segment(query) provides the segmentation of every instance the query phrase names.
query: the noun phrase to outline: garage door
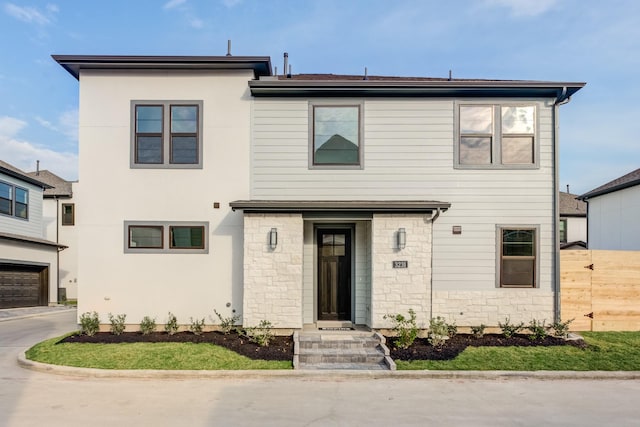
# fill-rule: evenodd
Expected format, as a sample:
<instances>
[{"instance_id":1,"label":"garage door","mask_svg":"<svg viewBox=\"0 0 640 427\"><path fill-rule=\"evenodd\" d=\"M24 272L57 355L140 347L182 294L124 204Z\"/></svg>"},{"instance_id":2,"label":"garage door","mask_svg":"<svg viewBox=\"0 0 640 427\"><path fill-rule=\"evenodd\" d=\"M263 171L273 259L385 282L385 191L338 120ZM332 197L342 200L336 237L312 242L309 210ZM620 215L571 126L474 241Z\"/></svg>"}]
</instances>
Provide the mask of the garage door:
<instances>
[{"instance_id":1,"label":"garage door","mask_svg":"<svg viewBox=\"0 0 640 427\"><path fill-rule=\"evenodd\" d=\"M0 265L0 308L9 308L39 306L48 304L48 268L44 267L17 265Z\"/></svg>"}]
</instances>

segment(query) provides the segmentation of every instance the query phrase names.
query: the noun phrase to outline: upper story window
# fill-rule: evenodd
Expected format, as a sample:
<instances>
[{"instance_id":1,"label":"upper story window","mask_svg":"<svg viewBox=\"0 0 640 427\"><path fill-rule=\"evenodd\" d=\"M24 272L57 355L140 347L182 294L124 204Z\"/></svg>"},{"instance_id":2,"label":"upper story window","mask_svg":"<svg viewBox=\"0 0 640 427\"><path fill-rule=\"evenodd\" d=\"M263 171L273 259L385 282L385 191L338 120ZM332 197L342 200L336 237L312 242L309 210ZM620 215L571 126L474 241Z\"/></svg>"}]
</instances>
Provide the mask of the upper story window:
<instances>
[{"instance_id":1,"label":"upper story window","mask_svg":"<svg viewBox=\"0 0 640 427\"><path fill-rule=\"evenodd\" d=\"M63 203L62 206L61 224L64 226L70 226L75 224L75 207L73 203L68 203L70 204Z\"/></svg>"},{"instance_id":2,"label":"upper story window","mask_svg":"<svg viewBox=\"0 0 640 427\"><path fill-rule=\"evenodd\" d=\"M131 168L202 168L202 101L132 101L132 121Z\"/></svg>"},{"instance_id":3,"label":"upper story window","mask_svg":"<svg viewBox=\"0 0 640 427\"><path fill-rule=\"evenodd\" d=\"M499 227L500 245L499 253L500 271L500 287L536 287L537 277L537 264L538 254L536 233L537 235L537 229L533 227Z\"/></svg>"},{"instance_id":4,"label":"upper story window","mask_svg":"<svg viewBox=\"0 0 640 427\"><path fill-rule=\"evenodd\" d=\"M310 104L310 168L353 168L360 169L363 164L362 159L363 155L362 142L362 106L358 104Z\"/></svg>"},{"instance_id":5,"label":"upper story window","mask_svg":"<svg viewBox=\"0 0 640 427\"><path fill-rule=\"evenodd\" d=\"M458 140L456 146L456 166L460 168L528 168L537 167L536 126L536 107L532 105L506 105L460 104L458 110Z\"/></svg>"},{"instance_id":6,"label":"upper story window","mask_svg":"<svg viewBox=\"0 0 640 427\"><path fill-rule=\"evenodd\" d=\"M28 213L29 197L28 190L5 182L0 182L0 214L12 216L23 219L28 219Z\"/></svg>"}]
</instances>

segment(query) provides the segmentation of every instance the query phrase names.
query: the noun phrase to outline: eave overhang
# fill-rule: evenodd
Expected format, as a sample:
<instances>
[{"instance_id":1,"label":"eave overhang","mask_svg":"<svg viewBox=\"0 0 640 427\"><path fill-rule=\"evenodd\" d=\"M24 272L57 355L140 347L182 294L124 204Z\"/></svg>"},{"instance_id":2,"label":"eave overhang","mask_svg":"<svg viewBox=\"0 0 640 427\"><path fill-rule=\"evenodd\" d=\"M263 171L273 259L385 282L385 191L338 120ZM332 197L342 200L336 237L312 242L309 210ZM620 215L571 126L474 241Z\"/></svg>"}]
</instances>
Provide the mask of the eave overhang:
<instances>
[{"instance_id":1,"label":"eave overhang","mask_svg":"<svg viewBox=\"0 0 640 427\"><path fill-rule=\"evenodd\" d=\"M317 201L293 201L271 200L239 200L229 203L232 210L241 210L247 213L298 213L319 212L342 213L360 213L364 212L373 213L430 213L438 209L442 211L447 210L451 205L450 203L435 201L396 201L392 200L384 201L331 201L327 200Z\"/></svg>"},{"instance_id":2,"label":"eave overhang","mask_svg":"<svg viewBox=\"0 0 640 427\"><path fill-rule=\"evenodd\" d=\"M53 59L57 62L75 78L79 80L80 70L237 70L242 69L253 70L255 78L271 75L271 66L270 57L246 56L128 56L82 55L52 55Z\"/></svg>"},{"instance_id":3,"label":"eave overhang","mask_svg":"<svg viewBox=\"0 0 640 427\"><path fill-rule=\"evenodd\" d=\"M27 183L34 185L43 189L48 189L55 188L50 185L38 180L32 178L27 175L13 171L13 170L0 166L0 173L20 180Z\"/></svg>"},{"instance_id":4,"label":"eave overhang","mask_svg":"<svg viewBox=\"0 0 640 427\"><path fill-rule=\"evenodd\" d=\"M19 235L8 233L0 233L0 240L7 240L14 241L22 243L27 243L57 248L58 250L62 250L68 248L68 246L62 245L48 240Z\"/></svg>"},{"instance_id":5,"label":"eave overhang","mask_svg":"<svg viewBox=\"0 0 640 427\"><path fill-rule=\"evenodd\" d=\"M593 190L577 197L578 200L587 201L590 199L628 188L640 185L640 180L633 180L617 185L613 186L600 190Z\"/></svg>"},{"instance_id":6,"label":"eave overhang","mask_svg":"<svg viewBox=\"0 0 640 427\"><path fill-rule=\"evenodd\" d=\"M526 81L475 80L453 81L377 81L363 80L359 81L347 80L281 80L260 80L250 81L249 85L252 95L256 97L276 96L281 97L310 97L314 96L353 97L363 96L372 97L525 97L548 98L568 98L587 84L580 82L548 82Z\"/></svg>"}]
</instances>

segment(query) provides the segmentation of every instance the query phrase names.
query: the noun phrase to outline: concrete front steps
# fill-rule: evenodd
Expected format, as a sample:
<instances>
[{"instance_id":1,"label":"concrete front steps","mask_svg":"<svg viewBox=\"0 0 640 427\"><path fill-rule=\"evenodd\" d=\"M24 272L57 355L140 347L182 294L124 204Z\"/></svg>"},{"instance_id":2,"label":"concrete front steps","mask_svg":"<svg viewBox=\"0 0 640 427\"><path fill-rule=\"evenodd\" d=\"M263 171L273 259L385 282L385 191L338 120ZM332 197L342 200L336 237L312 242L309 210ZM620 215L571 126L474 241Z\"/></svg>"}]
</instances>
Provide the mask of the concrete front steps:
<instances>
[{"instance_id":1,"label":"concrete front steps","mask_svg":"<svg viewBox=\"0 0 640 427\"><path fill-rule=\"evenodd\" d=\"M313 369L317 370L324 369L379 370L396 370L395 364L389 356L389 351L385 344L385 338L377 332L361 331L321 331L302 331L294 333L294 369Z\"/></svg>"}]
</instances>

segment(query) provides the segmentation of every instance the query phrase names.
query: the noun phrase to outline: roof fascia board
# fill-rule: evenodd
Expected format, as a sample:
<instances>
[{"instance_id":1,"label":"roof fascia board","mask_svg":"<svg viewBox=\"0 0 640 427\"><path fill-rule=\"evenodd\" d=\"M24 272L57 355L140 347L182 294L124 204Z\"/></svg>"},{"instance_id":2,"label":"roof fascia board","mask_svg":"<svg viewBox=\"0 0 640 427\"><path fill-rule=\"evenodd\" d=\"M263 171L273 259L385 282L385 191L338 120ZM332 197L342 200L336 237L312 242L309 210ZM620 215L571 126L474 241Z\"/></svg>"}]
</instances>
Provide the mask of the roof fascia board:
<instances>
[{"instance_id":1,"label":"roof fascia board","mask_svg":"<svg viewBox=\"0 0 640 427\"><path fill-rule=\"evenodd\" d=\"M431 212L438 209L446 210L452 205L449 203L434 201L411 201L407 202L389 201L361 201L356 202L334 201L234 201L229 204L232 210L242 210L245 212L257 213L276 212L313 212L317 213L324 212L328 213L343 212L388 212L405 213L412 212L416 213L423 212Z\"/></svg>"},{"instance_id":2,"label":"roof fascia board","mask_svg":"<svg viewBox=\"0 0 640 427\"><path fill-rule=\"evenodd\" d=\"M44 189L55 188L50 185L35 179L29 177L29 176L21 174L6 168L0 166L0 173L4 174L36 186Z\"/></svg>"},{"instance_id":3,"label":"roof fascia board","mask_svg":"<svg viewBox=\"0 0 640 427\"><path fill-rule=\"evenodd\" d=\"M640 180L634 180L625 183L598 191L594 191L586 193L577 197L578 200L585 200L600 196L621 190L639 185L640 185Z\"/></svg>"}]
</instances>

